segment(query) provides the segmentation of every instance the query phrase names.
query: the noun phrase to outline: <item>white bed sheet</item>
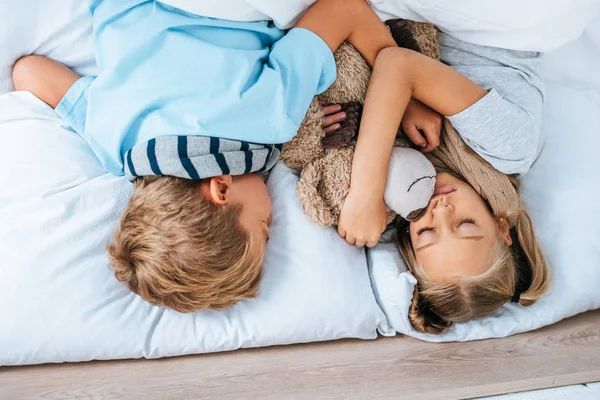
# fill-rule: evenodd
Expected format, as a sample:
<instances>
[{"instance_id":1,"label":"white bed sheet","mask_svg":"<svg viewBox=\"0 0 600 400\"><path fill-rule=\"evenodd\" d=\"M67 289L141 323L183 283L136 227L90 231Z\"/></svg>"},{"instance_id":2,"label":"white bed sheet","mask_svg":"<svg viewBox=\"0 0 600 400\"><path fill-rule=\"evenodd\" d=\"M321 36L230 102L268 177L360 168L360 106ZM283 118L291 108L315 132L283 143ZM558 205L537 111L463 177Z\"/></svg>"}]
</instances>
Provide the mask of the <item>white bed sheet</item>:
<instances>
[{"instance_id":1,"label":"white bed sheet","mask_svg":"<svg viewBox=\"0 0 600 400\"><path fill-rule=\"evenodd\" d=\"M398 332L430 341L463 341L505 336L539 328L584 311L600 308L600 204L596 201L600 196L600 188L597 183L600 170L600 160L598 153L600 146L600 89L598 78L600 50L600 16L592 22L581 38L552 53L546 54L544 62L547 87L542 128L546 141L541 157L522 181L522 196L532 217L540 243L549 261L555 277L549 294L531 307L509 304L503 307L494 316L457 325L440 335L424 335L414 331L407 318L415 281L404 265L388 232L385 241L369 252L369 258L373 283L378 299L388 318L389 326L381 331L384 335L393 335Z\"/></svg>"}]
</instances>

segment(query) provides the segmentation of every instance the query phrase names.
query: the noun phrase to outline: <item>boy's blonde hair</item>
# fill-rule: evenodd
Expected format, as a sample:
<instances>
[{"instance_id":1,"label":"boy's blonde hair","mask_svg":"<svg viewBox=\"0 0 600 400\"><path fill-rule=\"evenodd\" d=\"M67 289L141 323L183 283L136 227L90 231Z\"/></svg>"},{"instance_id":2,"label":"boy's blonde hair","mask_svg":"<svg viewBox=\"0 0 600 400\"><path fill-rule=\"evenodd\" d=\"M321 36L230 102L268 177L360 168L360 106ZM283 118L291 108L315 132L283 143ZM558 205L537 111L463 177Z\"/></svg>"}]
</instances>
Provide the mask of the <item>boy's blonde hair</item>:
<instances>
[{"instance_id":1,"label":"boy's blonde hair","mask_svg":"<svg viewBox=\"0 0 600 400\"><path fill-rule=\"evenodd\" d=\"M400 224L397 237L399 249L409 269L413 273L417 280L409 313L409 319L412 325L417 331L438 334L442 332L454 322L462 322L492 314L506 303L512 300L517 287L525 282L529 284L519 296L519 303L525 306L533 305L548 290L550 279L550 273L545 259L536 239L531 219L523 207L501 217L516 221L510 230L514 245L508 246L500 236L490 254L490 265L482 275L464 278L452 283L439 283L430 279L422 267L417 262L408 230L409 223L404 221ZM518 189L518 183L512 179L514 186Z\"/></svg>"},{"instance_id":2,"label":"boy's blonde hair","mask_svg":"<svg viewBox=\"0 0 600 400\"><path fill-rule=\"evenodd\" d=\"M241 207L218 206L201 194L198 181L165 176L138 178L134 194L123 213L119 227L114 234L113 243L108 245L108 252L114 272L118 280L127 284L130 289L152 304L165 306L180 312L191 312L207 308L222 309L230 306L242 299L256 297L260 280L264 246L255 246L248 232L240 225L239 218Z\"/></svg>"}]
</instances>

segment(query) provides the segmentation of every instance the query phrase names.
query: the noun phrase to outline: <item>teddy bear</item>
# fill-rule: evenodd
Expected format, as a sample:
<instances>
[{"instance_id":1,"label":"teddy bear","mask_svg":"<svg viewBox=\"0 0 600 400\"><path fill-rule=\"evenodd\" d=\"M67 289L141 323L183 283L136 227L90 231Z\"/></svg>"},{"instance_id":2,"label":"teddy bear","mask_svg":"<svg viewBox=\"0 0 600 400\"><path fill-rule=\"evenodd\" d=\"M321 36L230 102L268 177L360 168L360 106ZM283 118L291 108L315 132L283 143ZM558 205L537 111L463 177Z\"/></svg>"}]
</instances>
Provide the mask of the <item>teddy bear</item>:
<instances>
[{"instance_id":1,"label":"teddy bear","mask_svg":"<svg viewBox=\"0 0 600 400\"><path fill-rule=\"evenodd\" d=\"M371 69L353 46L345 42L334 54L337 68L337 79L329 89L313 99L296 136L283 146L280 159L291 168L301 170L297 191L302 211L316 224L323 227L336 225L345 199L349 191L353 156L364 101L371 73ZM407 220L416 219L427 206L435 187L435 169L429 160L420 152L413 148L400 128L392 152L384 198L388 211L388 224L398 215ZM439 46L437 42L437 29L431 24L400 20L392 20L385 23L399 46L417 51L434 58L439 58ZM328 136L322 128L323 104L341 104L347 116L340 129Z\"/></svg>"}]
</instances>

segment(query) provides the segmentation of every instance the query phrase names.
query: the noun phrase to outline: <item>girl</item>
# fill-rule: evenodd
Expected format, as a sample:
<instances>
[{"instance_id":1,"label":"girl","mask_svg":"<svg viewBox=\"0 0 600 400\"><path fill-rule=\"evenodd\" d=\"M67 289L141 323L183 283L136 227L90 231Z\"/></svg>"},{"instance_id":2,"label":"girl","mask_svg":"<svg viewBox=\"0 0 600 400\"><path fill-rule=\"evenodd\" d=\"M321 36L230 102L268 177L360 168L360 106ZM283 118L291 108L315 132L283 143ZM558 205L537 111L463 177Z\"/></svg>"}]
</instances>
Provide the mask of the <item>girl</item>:
<instances>
[{"instance_id":1,"label":"girl","mask_svg":"<svg viewBox=\"0 0 600 400\"><path fill-rule=\"evenodd\" d=\"M454 323L488 315L510 300L526 306L531 305L547 291L549 280L548 267L536 240L531 221L519 200L518 176L528 170L538 154L543 87L539 74L540 58L539 53L504 50L469 44L440 33L441 63L410 50L399 48L384 49L377 57L365 103L352 170L351 189L341 213L338 231L351 244L373 246L380 236L386 216L383 195L392 144L400 122L409 138L426 152L436 167L437 179L434 195L418 221L400 223L398 230L398 245L408 267L418 280L409 316L412 325L420 332L439 333ZM428 107L447 117L442 135L436 123L421 125L413 121L413 112L404 114L411 96L420 101L426 114ZM328 132L335 131L342 116L329 107L325 125Z\"/></svg>"}]
</instances>

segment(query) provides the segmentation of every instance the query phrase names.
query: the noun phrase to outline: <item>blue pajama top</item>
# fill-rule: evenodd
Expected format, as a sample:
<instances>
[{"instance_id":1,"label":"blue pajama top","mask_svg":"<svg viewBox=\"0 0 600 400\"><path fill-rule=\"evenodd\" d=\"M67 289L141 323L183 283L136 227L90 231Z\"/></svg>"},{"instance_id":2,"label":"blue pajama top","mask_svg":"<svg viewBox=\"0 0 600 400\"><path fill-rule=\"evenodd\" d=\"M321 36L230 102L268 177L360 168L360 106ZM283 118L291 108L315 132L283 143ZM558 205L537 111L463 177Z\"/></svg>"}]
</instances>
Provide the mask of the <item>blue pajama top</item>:
<instances>
[{"instance_id":1,"label":"blue pajama top","mask_svg":"<svg viewBox=\"0 0 600 400\"><path fill-rule=\"evenodd\" d=\"M124 175L123 159L126 153L137 145L164 136L204 136L263 144L279 144L290 140L295 135L313 97L325 91L335 80L336 70L333 56L328 46L315 34L305 29L293 29L286 34L268 22L233 22L194 15L152 0L92 0L90 6L93 17L93 36L99 75L82 78L74 84L57 107L57 111L90 145L107 170L116 175Z\"/></svg>"}]
</instances>

